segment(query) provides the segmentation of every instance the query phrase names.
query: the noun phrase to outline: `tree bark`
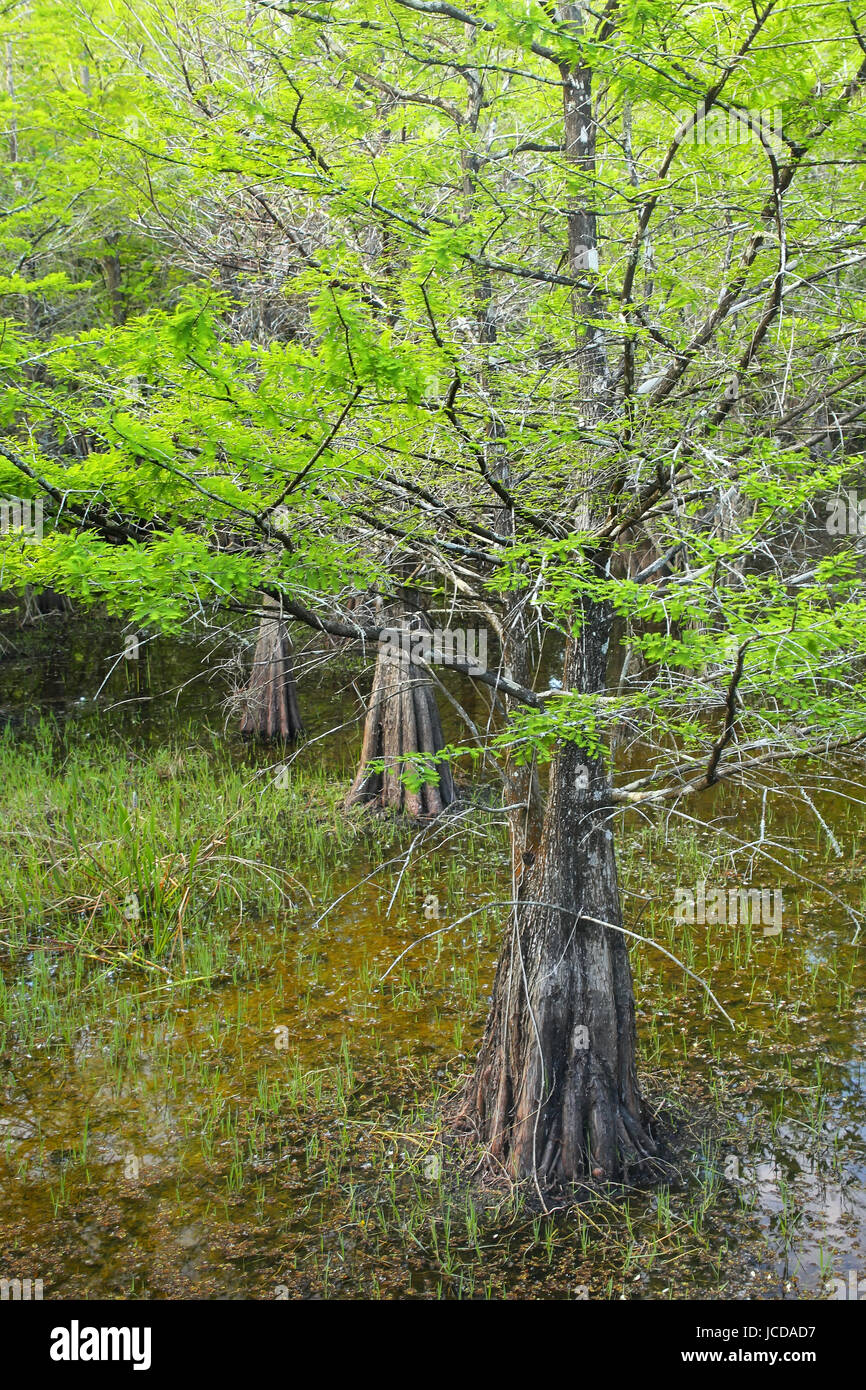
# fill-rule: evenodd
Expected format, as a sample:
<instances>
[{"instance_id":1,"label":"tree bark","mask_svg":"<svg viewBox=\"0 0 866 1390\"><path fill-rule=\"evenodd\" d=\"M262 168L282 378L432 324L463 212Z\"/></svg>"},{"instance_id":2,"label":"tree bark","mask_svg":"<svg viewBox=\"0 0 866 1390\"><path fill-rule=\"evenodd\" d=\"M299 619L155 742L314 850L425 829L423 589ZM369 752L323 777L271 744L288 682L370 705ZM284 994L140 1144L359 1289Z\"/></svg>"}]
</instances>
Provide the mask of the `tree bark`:
<instances>
[{"instance_id":1,"label":"tree bark","mask_svg":"<svg viewBox=\"0 0 866 1390\"><path fill-rule=\"evenodd\" d=\"M269 598L265 603L269 611L262 617L249 681L244 692L240 730L244 737L292 742L302 735L303 729L294 674L291 640L277 603Z\"/></svg>"},{"instance_id":2,"label":"tree bark","mask_svg":"<svg viewBox=\"0 0 866 1390\"><path fill-rule=\"evenodd\" d=\"M432 682L405 650L394 656L383 648L379 651L365 723L359 770L346 799L346 806L363 805L376 809L403 812L417 818L437 815L455 800L455 789L449 765L441 760L435 763L439 778L438 786L427 782L417 791L410 790L401 779L401 773L410 769L415 754L430 759L446 745Z\"/></svg>"},{"instance_id":3,"label":"tree bark","mask_svg":"<svg viewBox=\"0 0 866 1390\"><path fill-rule=\"evenodd\" d=\"M524 851L524 867L510 926L497 968L492 1003L476 1066L462 1098L459 1119L469 1122L495 1162L517 1179L531 1177L546 1190L584 1179L622 1180L649 1176L656 1147L638 1088L633 990L626 939L622 932L614 841L610 823L609 782L603 756L590 757L578 744L565 742L552 764L546 811L537 853ZM569 688L598 689L604 680L611 615L603 605L587 606L580 636L568 644L565 668Z\"/></svg>"}]
</instances>

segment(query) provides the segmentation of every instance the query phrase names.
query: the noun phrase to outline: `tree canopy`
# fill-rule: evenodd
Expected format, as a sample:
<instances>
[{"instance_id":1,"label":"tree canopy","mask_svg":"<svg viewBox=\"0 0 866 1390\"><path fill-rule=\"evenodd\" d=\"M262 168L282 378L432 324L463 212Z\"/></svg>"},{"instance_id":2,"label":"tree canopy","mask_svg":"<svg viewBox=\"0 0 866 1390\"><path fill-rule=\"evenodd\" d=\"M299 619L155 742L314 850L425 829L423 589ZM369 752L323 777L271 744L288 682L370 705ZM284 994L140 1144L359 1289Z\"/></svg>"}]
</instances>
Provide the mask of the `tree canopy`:
<instances>
[{"instance_id":1,"label":"tree canopy","mask_svg":"<svg viewBox=\"0 0 866 1390\"><path fill-rule=\"evenodd\" d=\"M276 597L292 619L346 638L375 642L379 624L348 601L360 591L392 596L410 573L429 606L490 628L502 657L481 682L509 698L509 717L480 740L519 764L549 757L564 740L598 753L616 727L656 750L642 777L613 789L614 800L670 799L791 754L829 752L866 736L861 654L865 610L856 531L826 538L830 503L859 477L863 411L863 173L866 16L861 5L635 0L554 7L525 0L185 4L33 1L4 9L6 82L0 223L3 401L0 492L46 501L42 543L11 527L1 536L3 587L46 586L168 632ZM602 689L548 687L509 655L515 629L555 641L579 634L587 605L611 604L628 668Z\"/></svg>"}]
</instances>

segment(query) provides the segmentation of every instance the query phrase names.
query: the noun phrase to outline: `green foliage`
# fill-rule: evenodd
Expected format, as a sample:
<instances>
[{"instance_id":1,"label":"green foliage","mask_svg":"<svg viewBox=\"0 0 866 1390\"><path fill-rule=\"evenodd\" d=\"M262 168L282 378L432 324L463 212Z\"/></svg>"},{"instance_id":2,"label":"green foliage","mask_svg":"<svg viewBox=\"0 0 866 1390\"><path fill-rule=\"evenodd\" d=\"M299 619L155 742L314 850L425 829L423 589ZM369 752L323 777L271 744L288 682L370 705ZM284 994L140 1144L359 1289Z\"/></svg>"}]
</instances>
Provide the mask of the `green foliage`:
<instances>
[{"instance_id":1,"label":"green foliage","mask_svg":"<svg viewBox=\"0 0 866 1390\"><path fill-rule=\"evenodd\" d=\"M598 753L616 724L695 752L706 748L740 650L738 737L797 750L819 738L863 733L863 599L855 533L828 543L822 525L830 497L857 482L863 451L855 423L862 394L862 19L855 6L808 12L786 0L757 20L753 6L624 0L604 18L575 5L566 24L545 6L500 0L468 5L469 23L406 5L347 0L335 13L230 4L34 3L6 16L8 70L0 117L9 156L0 174L0 366L4 382L0 484L6 496L47 499L42 544L9 529L0 538L4 587L47 586L168 632L220 605L247 606L263 586L325 617L346 618L346 598L373 587L389 600L411 571L432 603L477 619L509 597L536 612L549 643L579 634L588 605L611 605L624 643L649 676L631 689L565 693L524 710L488 745L519 760L548 756L564 740ZM594 156L563 152L563 72L591 74L598 121ZM598 410L583 350L603 341L612 384ZM593 258L569 262L568 231L594 213L599 231ZM743 111L767 115L767 140L722 138ZM677 134L715 86L705 141ZM669 552L671 562L648 579L639 573Z\"/></svg>"}]
</instances>

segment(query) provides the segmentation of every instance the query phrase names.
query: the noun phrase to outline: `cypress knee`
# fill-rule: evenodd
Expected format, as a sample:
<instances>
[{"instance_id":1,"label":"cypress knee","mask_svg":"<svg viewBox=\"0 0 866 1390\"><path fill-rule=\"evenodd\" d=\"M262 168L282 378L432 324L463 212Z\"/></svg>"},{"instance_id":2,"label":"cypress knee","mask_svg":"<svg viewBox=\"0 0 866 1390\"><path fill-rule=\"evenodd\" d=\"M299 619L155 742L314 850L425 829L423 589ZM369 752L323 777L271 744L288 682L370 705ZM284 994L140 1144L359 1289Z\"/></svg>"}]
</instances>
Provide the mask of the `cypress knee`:
<instances>
[{"instance_id":1,"label":"cypress knee","mask_svg":"<svg viewBox=\"0 0 866 1390\"><path fill-rule=\"evenodd\" d=\"M455 791L451 770L445 761L435 762L439 785L426 783L416 791L409 790L400 775L412 765L413 754L431 762L445 743L432 682L421 667L411 661L409 654L403 649L395 653L383 646L379 651L365 723L359 769L346 799L346 806L363 805L376 809L406 812L411 817L434 817L455 800Z\"/></svg>"},{"instance_id":2,"label":"cypress knee","mask_svg":"<svg viewBox=\"0 0 866 1390\"><path fill-rule=\"evenodd\" d=\"M262 616L251 674L243 696L243 708L240 729L244 737L294 742L303 732L294 672L291 640L278 603L269 598L266 602L266 613Z\"/></svg>"}]
</instances>

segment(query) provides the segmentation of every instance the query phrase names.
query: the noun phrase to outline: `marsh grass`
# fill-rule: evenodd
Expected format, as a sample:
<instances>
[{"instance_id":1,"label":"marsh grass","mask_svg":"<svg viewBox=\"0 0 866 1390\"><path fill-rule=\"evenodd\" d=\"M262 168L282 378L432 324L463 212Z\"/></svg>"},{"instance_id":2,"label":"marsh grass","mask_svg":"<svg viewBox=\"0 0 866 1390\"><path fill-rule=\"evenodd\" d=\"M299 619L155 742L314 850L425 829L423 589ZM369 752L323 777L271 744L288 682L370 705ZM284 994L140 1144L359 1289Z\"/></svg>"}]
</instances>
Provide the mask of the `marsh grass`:
<instances>
[{"instance_id":1,"label":"marsh grass","mask_svg":"<svg viewBox=\"0 0 866 1390\"><path fill-rule=\"evenodd\" d=\"M358 839L358 828L338 812L339 788L307 768L296 771L288 788L279 785L279 767L249 765L232 758L216 740L141 753L110 739L69 732L62 741L53 725L42 722L23 748L8 728L0 738L0 784L3 788L4 816L0 831L0 938L10 950L74 950L92 958L108 952L144 968L173 959L184 939L215 923L240 922L246 915L293 911L301 901L312 901L302 879L325 882Z\"/></svg>"},{"instance_id":2,"label":"marsh grass","mask_svg":"<svg viewBox=\"0 0 866 1390\"><path fill-rule=\"evenodd\" d=\"M8 1202L16 1192L67 1292L118 1297L202 1293L274 1296L550 1297L743 1296L779 1289L780 1270L803 1236L807 1209L795 1177L777 1156L806 1153L821 1172L837 1181L849 1155L836 1096L853 1043L848 1023L863 996L863 968L845 923L811 927L824 906L801 895L782 939L766 940L746 925L715 928L672 922L673 886L717 875L708 836L663 825L631 827L620 848L628 921L703 977L735 1018L733 1031L696 982L648 943L632 950L647 1096L676 1147L683 1180L652 1192L607 1191L544 1213L530 1190L471 1180L475 1157L442 1124L443 1109L468 1069L484 1018L501 926L508 879L505 830L482 806L431 850L421 843L405 866L397 857L415 843L418 829L383 819L341 814L343 787L299 760L286 787L276 785L273 767L200 739L144 752L93 738L65 738L45 724L26 745L0 739L0 768L7 811L0 836L0 1026L12 1123L0 1130ZM118 1246L98 1276L70 1255L75 1230L109 1208L117 1228L148 1232ZM206 1260L188 1274L180 1230L204 1249L243 1248L243 1257ZM859 846L842 817L853 850L837 875L859 894ZM815 1261L830 1269L833 1255L823 1238ZM430 893L442 904L439 919L424 915ZM139 900L137 920L122 911L130 892Z\"/></svg>"}]
</instances>

